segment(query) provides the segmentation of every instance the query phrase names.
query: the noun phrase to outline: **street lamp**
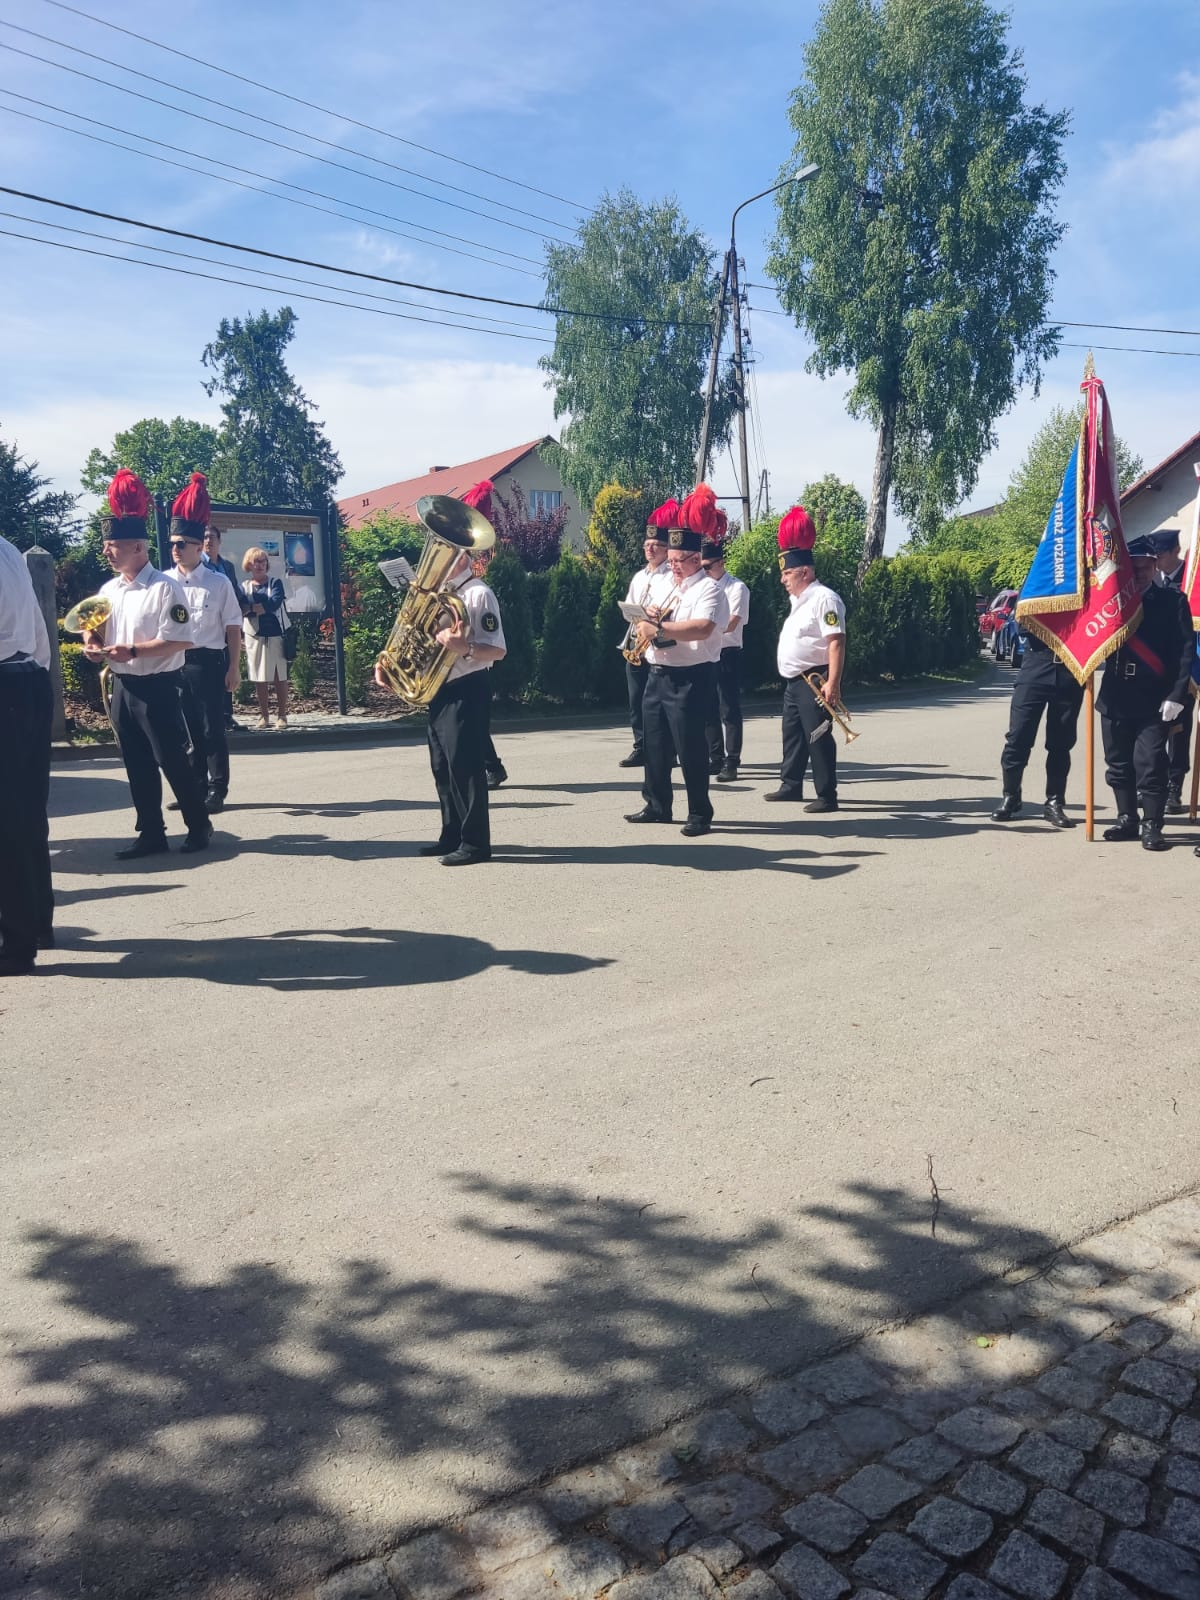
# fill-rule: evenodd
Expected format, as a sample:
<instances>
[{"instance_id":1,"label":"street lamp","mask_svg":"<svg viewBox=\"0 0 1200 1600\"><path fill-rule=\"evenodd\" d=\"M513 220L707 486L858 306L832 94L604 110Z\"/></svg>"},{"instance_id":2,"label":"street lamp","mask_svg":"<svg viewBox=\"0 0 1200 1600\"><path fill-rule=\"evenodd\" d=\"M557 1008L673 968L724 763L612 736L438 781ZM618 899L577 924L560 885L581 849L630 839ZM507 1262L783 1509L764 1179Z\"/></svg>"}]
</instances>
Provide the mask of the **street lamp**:
<instances>
[{"instance_id":1,"label":"street lamp","mask_svg":"<svg viewBox=\"0 0 1200 1600\"><path fill-rule=\"evenodd\" d=\"M746 431L745 378L742 341L736 236L736 217L746 206L793 183L809 181L821 171L819 164L809 163L774 185L748 198L736 207L731 218L730 245L725 257L713 338L698 459L697 480L702 482L706 473L710 446L711 418L727 294L732 298L733 314L735 380L738 412L742 496L742 527L748 529L750 521L750 499L748 453Z\"/></svg>"}]
</instances>

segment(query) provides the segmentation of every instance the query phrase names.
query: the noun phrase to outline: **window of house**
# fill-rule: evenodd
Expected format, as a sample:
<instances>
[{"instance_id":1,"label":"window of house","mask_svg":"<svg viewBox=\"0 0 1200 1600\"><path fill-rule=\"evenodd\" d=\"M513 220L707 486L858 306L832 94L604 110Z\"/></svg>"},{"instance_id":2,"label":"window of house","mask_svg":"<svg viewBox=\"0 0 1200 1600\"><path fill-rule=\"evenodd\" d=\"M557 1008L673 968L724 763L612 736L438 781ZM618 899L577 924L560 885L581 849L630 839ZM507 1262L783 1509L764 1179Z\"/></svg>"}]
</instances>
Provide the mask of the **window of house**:
<instances>
[{"instance_id":1,"label":"window of house","mask_svg":"<svg viewBox=\"0 0 1200 1600\"><path fill-rule=\"evenodd\" d=\"M529 510L531 515L535 516L555 511L561 507L562 501L562 491L545 491L533 490L528 493Z\"/></svg>"}]
</instances>

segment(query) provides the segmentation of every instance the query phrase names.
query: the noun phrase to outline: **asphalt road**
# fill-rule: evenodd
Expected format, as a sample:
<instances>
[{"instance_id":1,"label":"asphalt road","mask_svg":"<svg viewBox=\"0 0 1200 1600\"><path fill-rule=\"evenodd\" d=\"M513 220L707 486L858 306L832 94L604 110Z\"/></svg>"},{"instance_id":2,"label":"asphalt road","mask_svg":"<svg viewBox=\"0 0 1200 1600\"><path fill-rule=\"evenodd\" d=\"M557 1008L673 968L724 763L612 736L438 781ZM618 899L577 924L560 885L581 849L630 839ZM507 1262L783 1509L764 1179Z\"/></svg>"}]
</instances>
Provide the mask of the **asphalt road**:
<instances>
[{"instance_id":1,"label":"asphalt road","mask_svg":"<svg viewBox=\"0 0 1200 1600\"><path fill-rule=\"evenodd\" d=\"M437 825L422 746L235 756L233 802L211 856L158 858L127 871L111 858L132 827L123 772L111 758L55 771L53 826L62 946L37 977L0 986L0 1329L0 1594L225 1597L282 1593L329 1566L658 1426L699 1404L1200 1181L1191 959L1199 865L1188 848L1157 857L1026 822L990 824L1010 678L1002 669L979 686L900 700L858 716L862 737L843 757L843 810L824 818L762 803L779 747L775 720L749 722L743 782L718 792L716 831L699 841L622 822L637 793L616 763L629 746L622 730L501 735L510 782L495 799L493 864L455 873L412 853ZM931 1172L941 1208L931 1236Z\"/></svg>"}]
</instances>

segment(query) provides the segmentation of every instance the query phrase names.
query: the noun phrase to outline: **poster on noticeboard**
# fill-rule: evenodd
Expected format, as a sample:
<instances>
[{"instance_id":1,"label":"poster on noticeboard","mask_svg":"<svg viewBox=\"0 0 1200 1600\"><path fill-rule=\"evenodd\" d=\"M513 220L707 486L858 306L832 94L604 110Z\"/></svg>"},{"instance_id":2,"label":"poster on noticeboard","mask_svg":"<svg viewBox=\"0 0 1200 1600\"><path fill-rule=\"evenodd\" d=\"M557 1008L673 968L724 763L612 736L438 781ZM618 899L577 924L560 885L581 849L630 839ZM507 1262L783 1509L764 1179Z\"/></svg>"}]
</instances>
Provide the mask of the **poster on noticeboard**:
<instances>
[{"instance_id":1,"label":"poster on noticeboard","mask_svg":"<svg viewBox=\"0 0 1200 1600\"><path fill-rule=\"evenodd\" d=\"M289 610L294 614L311 613L327 616L330 600L326 553L321 516L315 514L212 504L210 522L221 530L221 556L232 563L240 583L246 576L244 563L247 552L257 547L267 553L269 576L282 581Z\"/></svg>"}]
</instances>

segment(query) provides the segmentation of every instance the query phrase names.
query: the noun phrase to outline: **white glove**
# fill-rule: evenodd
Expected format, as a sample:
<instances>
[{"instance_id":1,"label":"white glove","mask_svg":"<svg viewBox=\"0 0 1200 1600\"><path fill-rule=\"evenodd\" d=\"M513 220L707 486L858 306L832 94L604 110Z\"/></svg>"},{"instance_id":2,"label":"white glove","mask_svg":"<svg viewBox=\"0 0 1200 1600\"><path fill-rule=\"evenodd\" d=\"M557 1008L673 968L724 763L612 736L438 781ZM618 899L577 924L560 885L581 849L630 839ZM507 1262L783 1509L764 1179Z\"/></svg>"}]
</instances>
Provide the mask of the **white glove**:
<instances>
[{"instance_id":1,"label":"white glove","mask_svg":"<svg viewBox=\"0 0 1200 1600\"><path fill-rule=\"evenodd\" d=\"M1172 723L1180 718L1184 709L1183 704L1165 699L1160 708L1160 714L1163 722Z\"/></svg>"}]
</instances>

